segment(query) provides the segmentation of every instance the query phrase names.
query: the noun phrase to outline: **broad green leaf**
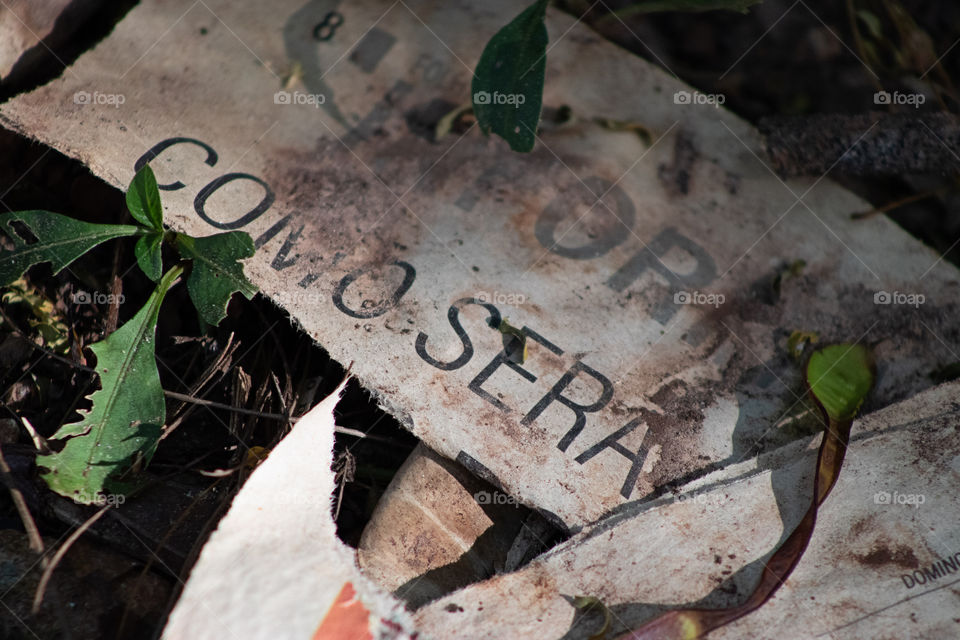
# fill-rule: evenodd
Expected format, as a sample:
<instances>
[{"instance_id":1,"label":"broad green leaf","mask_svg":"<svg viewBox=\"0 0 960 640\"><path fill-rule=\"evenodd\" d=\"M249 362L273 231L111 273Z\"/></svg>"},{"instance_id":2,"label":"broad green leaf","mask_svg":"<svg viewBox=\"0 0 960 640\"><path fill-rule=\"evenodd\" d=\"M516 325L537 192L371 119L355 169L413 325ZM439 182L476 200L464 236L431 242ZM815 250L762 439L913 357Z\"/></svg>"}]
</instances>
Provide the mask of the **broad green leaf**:
<instances>
[{"instance_id":1,"label":"broad green leaf","mask_svg":"<svg viewBox=\"0 0 960 640\"><path fill-rule=\"evenodd\" d=\"M621 19L631 15L656 12L676 11L681 12L698 12L716 10L728 10L746 13L748 8L764 0L642 0L611 13ZM605 20L610 18L604 16Z\"/></svg>"},{"instance_id":2,"label":"broad green leaf","mask_svg":"<svg viewBox=\"0 0 960 640\"><path fill-rule=\"evenodd\" d=\"M19 279L32 265L46 262L50 263L55 274L82 255L105 241L118 237L135 235L141 232L138 227L129 225L108 225L88 223L47 211L34 210L0 214L0 231L9 236L15 246L12 250L0 252L0 287ZM17 233L14 223L20 223L30 231L37 241L30 242Z\"/></svg>"},{"instance_id":3,"label":"broad green leaf","mask_svg":"<svg viewBox=\"0 0 960 640\"><path fill-rule=\"evenodd\" d=\"M139 238L135 246L135 254L138 264L143 272L154 282L160 279L162 272L162 250L163 232L159 231L153 231Z\"/></svg>"},{"instance_id":4,"label":"broad green leaf","mask_svg":"<svg viewBox=\"0 0 960 640\"><path fill-rule=\"evenodd\" d=\"M106 339L89 347L96 357L96 370L99 375L101 388L89 396L92 406L80 422L64 425L54 434L53 439L67 442L59 452L37 457L38 466L45 467L42 476L50 488L60 494L86 504L96 503L104 493L121 492L123 485L117 477L139 460L148 462L155 450L165 419L165 403L155 357L155 330L160 306L167 292L183 271L182 267L175 267L163 277L144 307L135 316Z\"/></svg>"},{"instance_id":5,"label":"broad green leaf","mask_svg":"<svg viewBox=\"0 0 960 640\"><path fill-rule=\"evenodd\" d=\"M842 421L851 420L856 414L873 385L874 377L872 358L869 350L861 345L840 344L827 347L813 353L807 365L806 376L810 389L816 399L823 407L830 419L834 421Z\"/></svg>"},{"instance_id":6,"label":"broad green leaf","mask_svg":"<svg viewBox=\"0 0 960 640\"><path fill-rule=\"evenodd\" d=\"M154 173L148 164L138 172L131 182L126 194L126 204L132 216L140 223L157 231L162 231L163 214L159 191Z\"/></svg>"},{"instance_id":7,"label":"broad green leaf","mask_svg":"<svg viewBox=\"0 0 960 640\"><path fill-rule=\"evenodd\" d=\"M474 112L481 130L487 134L492 131L505 139L514 151L527 152L533 149L541 111L548 37L544 21L548 0L538 0L495 34L486 46L477 65L472 83L472 97Z\"/></svg>"},{"instance_id":8,"label":"broad green leaf","mask_svg":"<svg viewBox=\"0 0 960 640\"><path fill-rule=\"evenodd\" d=\"M238 291L250 300L257 292L257 288L246 279L240 259L254 256L254 243L246 232L235 231L197 238L177 233L176 244L182 258L193 261L192 270L187 280L188 292L203 321L215 326L225 317L227 305L233 294Z\"/></svg>"}]
</instances>

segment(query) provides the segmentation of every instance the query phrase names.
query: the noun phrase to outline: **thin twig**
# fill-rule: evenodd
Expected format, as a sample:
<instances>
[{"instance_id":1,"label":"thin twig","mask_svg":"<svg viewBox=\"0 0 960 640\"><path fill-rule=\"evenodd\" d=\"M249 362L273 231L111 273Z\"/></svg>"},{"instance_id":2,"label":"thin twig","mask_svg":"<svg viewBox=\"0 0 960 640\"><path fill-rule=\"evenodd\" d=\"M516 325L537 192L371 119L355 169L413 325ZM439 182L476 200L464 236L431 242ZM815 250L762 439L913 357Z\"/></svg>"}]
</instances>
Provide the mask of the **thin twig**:
<instances>
[{"instance_id":1,"label":"thin twig","mask_svg":"<svg viewBox=\"0 0 960 640\"><path fill-rule=\"evenodd\" d=\"M7 487L16 508L25 528L29 541L30 549L39 554L44 553L44 545L35 522L32 517L27 506L21 491L16 487L12 477L12 472L3 455L2 448L0 448L0 472Z\"/></svg>"},{"instance_id":2,"label":"thin twig","mask_svg":"<svg viewBox=\"0 0 960 640\"><path fill-rule=\"evenodd\" d=\"M893 201L885 205L866 211L851 214L851 219L856 220L866 219L880 213L886 213L892 210L914 202L939 195L946 192L947 188L940 188L916 194Z\"/></svg>"},{"instance_id":3,"label":"thin twig","mask_svg":"<svg viewBox=\"0 0 960 640\"><path fill-rule=\"evenodd\" d=\"M209 400L198 398L172 391L164 390L164 396L187 403L225 410L241 414L254 416L262 418L294 423L298 419L279 414L269 413L265 413L254 410L231 406L227 404Z\"/></svg>"},{"instance_id":4,"label":"thin twig","mask_svg":"<svg viewBox=\"0 0 960 640\"><path fill-rule=\"evenodd\" d=\"M234 343L234 334L230 333L226 344L215 361L209 365L200 378L190 387L189 392L192 396L198 393L217 376L217 372L224 373L232 363L232 357L239 345ZM185 410L178 409L174 414L172 421L167 424L162 435L161 440L165 439L184 422L197 406L193 403L186 403L182 405Z\"/></svg>"},{"instance_id":5,"label":"thin twig","mask_svg":"<svg viewBox=\"0 0 960 640\"><path fill-rule=\"evenodd\" d=\"M44 570L35 592L32 608L32 611L35 615L39 610L47 586L54 570L70 548L79 538L84 533L110 509L115 505L107 504L78 527L63 543L49 562L45 563Z\"/></svg>"},{"instance_id":6,"label":"thin twig","mask_svg":"<svg viewBox=\"0 0 960 640\"><path fill-rule=\"evenodd\" d=\"M200 398L194 398L190 396L171 391L164 390L165 396L184 402L232 412L295 424L300 418L280 414L260 412ZM368 434L359 430L335 425L334 429L336 433L385 442L394 443L392 439Z\"/></svg>"},{"instance_id":7,"label":"thin twig","mask_svg":"<svg viewBox=\"0 0 960 640\"><path fill-rule=\"evenodd\" d=\"M13 325L14 334L35 350L39 351L45 356L61 362L71 367L90 373L96 373L95 369L55 353L47 348L35 343L17 327ZM6 318L1 309L0 313Z\"/></svg>"},{"instance_id":8,"label":"thin twig","mask_svg":"<svg viewBox=\"0 0 960 640\"><path fill-rule=\"evenodd\" d=\"M120 301L122 297L122 280L119 274L120 263L122 255L123 243L114 243L114 250L110 288L111 297L107 311L104 326L104 335L109 336L118 328Z\"/></svg>"},{"instance_id":9,"label":"thin twig","mask_svg":"<svg viewBox=\"0 0 960 640\"><path fill-rule=\"evenodd\" d=\"M30 422L25 416L17 416L32 440L35 447L40 454L45 455L49 455L51 451L45 438L39 434Z\"/></svg>"}]
</instances>

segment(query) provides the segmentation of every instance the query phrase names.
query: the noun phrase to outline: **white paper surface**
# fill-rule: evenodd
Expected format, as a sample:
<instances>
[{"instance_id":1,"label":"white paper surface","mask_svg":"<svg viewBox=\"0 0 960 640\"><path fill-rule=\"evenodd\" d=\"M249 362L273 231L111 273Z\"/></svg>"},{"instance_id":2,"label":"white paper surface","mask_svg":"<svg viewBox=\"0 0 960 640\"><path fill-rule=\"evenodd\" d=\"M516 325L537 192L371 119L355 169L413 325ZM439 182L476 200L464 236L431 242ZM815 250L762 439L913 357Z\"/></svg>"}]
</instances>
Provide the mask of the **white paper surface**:
<instances>
[{"instance_id":1,"label":"white paper surface","mask_svg":"<svg viewBox=\"0 0 960 640\"><path fill-rule=\"evenodd\" d=\"M941 345L956 344L956 270L882 216L852 222L848 215L868 205L827 179L780 182L762 162L757 132L720 107L675 102L675 92L690 90L657 68L607 43L568 16L551 10L545 106L570 105L579 122L545 129L531 155L510 153L502 140L483 138L476 129L433 142L427 123L468 98L471 69L489 37L520 9L517 2L272 2L142 2L64 77L0 107L4 123L86 162L99 175L122 188L151 148L170 225L197 235L243 228L261 247L247 267L253 280L341 362L355 362L357 377L429 447L464 464L573 530L664 485L751 456L754 443L769 447L791 436L780 427L803 391L795 363L786 357L786 340L793 329L819 332L822 341L863 341L876 345L881 372L871 406L882 406L929 386L928 372L951 358ZM486 300L514 325L534 331L523 372L498 362L500 334L486 325L492 311L468 300ZM642 123L660 136L649 150L633 133L608 131L591 122L596 116ZM329 40L315 40L312 30L333 11L343 19ZM924 296L924 305L874 304L882 293ZM801 277L783 277L778 299L770 283L794 260L807 261Z\"/></svg>"}]
</instances>

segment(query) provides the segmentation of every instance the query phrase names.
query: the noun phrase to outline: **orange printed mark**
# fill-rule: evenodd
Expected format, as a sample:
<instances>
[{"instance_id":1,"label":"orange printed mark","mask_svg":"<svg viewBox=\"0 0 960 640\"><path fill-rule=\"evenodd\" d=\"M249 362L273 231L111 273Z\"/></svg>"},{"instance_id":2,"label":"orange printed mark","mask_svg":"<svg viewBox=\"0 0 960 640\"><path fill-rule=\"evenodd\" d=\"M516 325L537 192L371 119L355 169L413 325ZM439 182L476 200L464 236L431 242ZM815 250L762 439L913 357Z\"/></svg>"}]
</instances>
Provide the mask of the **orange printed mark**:
<instances>
[{"instance_id":1,"label":"orange printed mark","mask_svg":"<svg viewBox=\"0 0 960 640\"><path fill-rule=\"evenodd\" d=\"M369 611L356 596L356 592L351 582L346 582L314 634L312 640L372 640L373 637L369 629Z\"/></svg>"}]
</instances>

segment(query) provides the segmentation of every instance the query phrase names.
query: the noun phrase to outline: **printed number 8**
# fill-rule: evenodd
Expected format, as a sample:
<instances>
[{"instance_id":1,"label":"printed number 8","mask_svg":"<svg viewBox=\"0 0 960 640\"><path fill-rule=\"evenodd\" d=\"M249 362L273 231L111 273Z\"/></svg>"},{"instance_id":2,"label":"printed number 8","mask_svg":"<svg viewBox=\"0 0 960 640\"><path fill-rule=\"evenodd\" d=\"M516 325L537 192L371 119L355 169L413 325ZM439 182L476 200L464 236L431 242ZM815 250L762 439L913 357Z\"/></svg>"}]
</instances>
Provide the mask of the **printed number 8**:
<instances>
[{"instance_id":1,"label":"printed number 8","mask_svg":"<svg viewBox=\"0 0 960 640\"><path fill-rule=\"evenodd\" d=\"M320 23L316 25L313 31L313 37L319 41L329 41L334 35L339 26L343 24L344 20L343 16L339 12L333 11L326 14Z\"/></svg>"}]
</instances>

